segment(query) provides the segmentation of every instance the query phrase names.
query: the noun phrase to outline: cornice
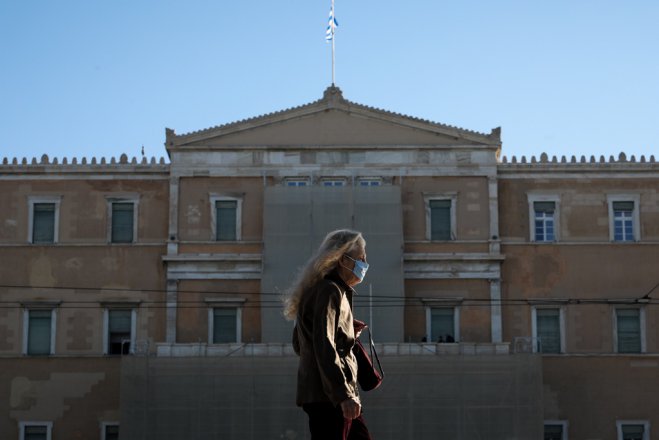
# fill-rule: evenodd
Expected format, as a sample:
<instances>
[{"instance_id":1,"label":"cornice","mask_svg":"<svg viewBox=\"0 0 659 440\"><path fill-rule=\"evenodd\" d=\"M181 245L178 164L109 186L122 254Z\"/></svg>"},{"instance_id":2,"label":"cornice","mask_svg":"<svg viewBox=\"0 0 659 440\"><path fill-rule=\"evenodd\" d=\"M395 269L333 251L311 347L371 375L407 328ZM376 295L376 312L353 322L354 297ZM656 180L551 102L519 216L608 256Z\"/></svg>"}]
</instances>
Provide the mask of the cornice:
<instances>
[{"instance_id":1,"label":"cornice","mask_svg":"<svg viewBox=\"0 0 659 440\"><path fill-rule=\"evenodd\" d=\"M498 147L501 145L500 128L493 129L490 134L481 133L453 126L360 104L344 99L341 91L338 87L332 86L326 89L321 99L299 106L192 132L178 135L172 129L166 128L166 146L168 150L181 148L186 150L186 144L202 141L211 137L223 136L292 119L311 115L329 110L336 110L351 114L356 114L375 119L412 128L428 131L474 142Z\"/></svg>"}]
</instances>

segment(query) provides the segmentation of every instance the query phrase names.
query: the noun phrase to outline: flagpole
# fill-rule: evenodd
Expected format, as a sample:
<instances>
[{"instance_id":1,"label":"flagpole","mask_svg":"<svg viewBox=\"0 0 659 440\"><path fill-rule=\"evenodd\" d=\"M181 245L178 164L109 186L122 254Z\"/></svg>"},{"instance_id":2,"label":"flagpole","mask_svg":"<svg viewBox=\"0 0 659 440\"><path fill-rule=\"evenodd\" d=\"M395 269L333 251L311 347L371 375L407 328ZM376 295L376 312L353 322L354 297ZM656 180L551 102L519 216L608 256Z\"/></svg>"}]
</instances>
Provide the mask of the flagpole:
<instances>
[{"instance_id":1,"label":"flagpole","mask_svg":"<svg viewBox=\"0 0 659 440\"><path fill-rule=\"evenodd\" d=\"M335 86L335 33L333 30L332 39L332 86ZM336 17L334 9L334 0L332 0L332 19L335 21Z\"/></svg>"}]
</instances>

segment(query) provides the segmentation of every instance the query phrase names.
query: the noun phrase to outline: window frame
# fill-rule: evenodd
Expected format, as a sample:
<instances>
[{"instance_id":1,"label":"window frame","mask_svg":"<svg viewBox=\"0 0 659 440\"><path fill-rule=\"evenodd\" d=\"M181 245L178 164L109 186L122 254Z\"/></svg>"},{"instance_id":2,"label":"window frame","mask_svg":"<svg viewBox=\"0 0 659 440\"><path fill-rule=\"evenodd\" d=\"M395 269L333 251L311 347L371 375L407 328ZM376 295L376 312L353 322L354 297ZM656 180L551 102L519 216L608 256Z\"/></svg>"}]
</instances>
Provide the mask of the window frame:
<instances>
[{"instance_id":1,"label":"window frame","mask_svg":"<svg viewBox=\"0 0 659 440\"><path fill-rule=\"evenodd\" d=\"M47 430L46 437L47 440L52 440L52 431L53 421L19 421L19 440L25 440L25 428L31 426L46 426Z\"/></svg>"},{"instance_id":2,"label":"window frame","mask_svg":"<svg viewBox=\"0 0 659 440\"><path fill-rule=\"evenodd\" d=\"M560 195L556 194L549 194L527 193L528 208L529 216L529 241L535 243L555 243L560 241ZM554 215L553 219L554 227L554 236L553 240L539 241L535 239L535 210L534 206L535 202L554 202Z\"/></svg>"},{"instance_id":3,"label":"window frame","mask_svg":"<svg viewBox=\"0 0 659 440\"><path fill-rule=\"evenodd\" d=\"M100 424L100 428L101 432L100 439L103 440L107 440L106 437L106 428L110 426L115 426L119 427L120 425L119 421L101 421Z\"/></svg>"},{"instance_id":4,"label":"window frame","mask_svg":"<svg viewBox=\"0 0 659 440\"><path fill-rule=\"evenodd\" d=\"M109 244L118 245L123 245L137 243L138 239L139 199L139 195L128 194L130 195L120 195L106 196L107 221L106 235L106 239ZM133 203L133 236L131 242L112 242L113 210L113 203Z\"/></svg>"},{"instance_id":5,"label":"window frame","mask_svg":"<svg viewBox=\"0 0 659 440\"><path fill-rule=\"evenodd\" d=\"M543 306L537 305L532 307L532 312L531 321L532 327L533 353L539 353L543 355L547 355L566 354L566 331L565 308L564 306L549 306L551 305ZM559 311L559 333L560 348L558 353L544 353L539 350L538 342L541 338L538 336L537 319L537 311L545 309L555 310Z\"/></svg>"},{"instance_id":6,"label":"window frame","mask_svg":"<svg viewBox=\"0 0 659 440\"><path fill-rule=\"evenodd\" d=\"M457 203L457 192L448 192L446 193L442 193L424 194L425 222L425 230L426 240L433 242L448 242L457 240L457 215L456 211ZM448 199L451 203L449 216L451 224L450 225L450 238L447 240L442 240L432 239L432 210L430 206L430 201L447 201Z\"/></svg>"},{"instance_id":7,"label":"window frame","mask_svg":"<svg viewBox=\"0 0 659 440\"><path fill-rule=\"evenodd\" d=\"M226 344L221 342L217 343L214 342L214 309L236 309L236 341L229 343L242 343L242 310L245 300L244 298L206 298L205 301L208 305L208 338L207 340L209 345Z\"/></svg>"},{"instance_id":8,"label":"window frame","mask_svg":"<svg viewBox=\"0 0 659 440\"><path fill-rule=\"evenodd\" d=\"M114 305L107 305L103 310L103 354L107 356L123 356L123 348L121 354L110 354L109 351L110 347L109 328L109 319L111 310L122 311L131 310L131 326L130 345L128 354L131 355L135 354L137 321L137 309L135 304L118 304Z\"/></svg>"},{"instance_id":9,"label":"window frame","mask_svg":"<svg viewBox=\"0 0 659 440\"><path fill-rule=\"evenodd\" d=\"M59 243L59 238L60 208L62 196L56 195L35 195L31 196L28 196L28 243L36 245L50 245ZM54 228L53 235L53 242L34 243L34 204L54 204L55 206L53 228Z\"/></svg>"},{"instance_id":10,"label":"window frame","mask_svg":"<svg viewBox=\"0 0 659 440\"><path fill-rule=\"evenodd\" d=\"M643 440L651 440L650 431L651 425L648 420L616 420L616 424L617 440L623 440L622 434L623 435L622 429L623 425L643 425L644 427Z\"/></svg>"},{"instance_id":11,"label":"window frame","mask_svg":"<svg viewBox=\"0 0 659 440\"><path fill-rule=\"evenodd\" d=\"M375 187L382 186L383 184L383 179L380 177L360 177L356 179L356 186L361 187Z\"/></svg>"},{"instance_id":12,"label":"window frame","mask_svg":"<svg viewBox=\"0 0 659 440\"><path fill-rule=\"evenodd\" d=\"M609 222L609 241L616 243L633 243L641 241L640 215L640 194L607 194L607 199ZM634 208L632 212L632 223L634 239L632 240L615 240L615 218L613 206L614 202L634 202Z\"/></svg>"},{"instance_id":13,"label":"window frame","mask_svg":"<svg viewBox=\"0 0 659 440\"><path fill-rule=\"evenodd\" d=\"M623 305L619 306L612 307L613 333L613 350L615 354L626 355L643 354L647 352L646 337L646 318L645 307L641 306L626 306ZM618 322L617 311L626 309L640 310L639 311L640 343L641 349L639 353L634 353L626 352L622 353L619 351L618 332Z\"/></svg>"},{"instance_id":14,"label":"window frame","mask_svg":"<svg viewBox=\"0 0 659 440\"><path fill-rule=\"evenodd\" d=\"M56 319L57 315L56 310L56 304L46 304L42 305L34 305L24 306L23 315L23 331L22 354L25 356L37 357L42 356L52 356L55 354L56 342L56 332L57 324ZM35 310L48 310L51 312L50 333L50 345L48 354L32 354L28 353L29 343L29 316L30 312Z\"/></svg>"},{"instance_id":15,"label":"window frame","mask_svg":"<svg viewBox=\"0 0 659 440\"><path fill-rule=\"evenodd\" d=\"M431 343L438 343L432 340L432 309L453 309L454 343L459 343L461 339L460 338L460 305L453 303L442 303L440 300L435 303L426 305L426 309L425 313L426 319L426 340Z\"/></svg>"},{"instance_id":16,"label":"window frame","mask_svg":"<svg viewBox=\"0 0 659 440\"><path fill-rule=\"evenodd\" d=\"M282 180L285 187L307 187L311 186L311 179L308 177L287 177Z\"/></svg>"},{"instance_id":17,"label":"window frame","mask_svg":"<svg viewBox=\"0 0 659 440\"><path fill-rule=\"evenodd\" d=\"M319 182L320 186L327 188L346 187L347 185L347 177L322 177Z\"/></svg>"},{"instance_id":18,"label":"window frame","mask_svg":"<svg viewBox=\"0 0 659 440\"><path fill-rule=\"evenodd\" d=\"M211 241L222 243L230 243L240 241L242 240L242 209L243 197L223 195L212 193L209 196L211 224ZM218 240L217 235L217 213L216 202L220 201L236 201L236 223L235 240Z\"/></svg>"},{"instance_id":19,"label":"window frame","mask_svg":"<svg viewBox=\"0 0 659 440\"><path fill-rule=\"evenodd\" d=\"M562 427L562 440L568 440L568 434L569 422L566 420L544 420L543 423L543 430L544 430L544 426L549 425L561 425ZM543 438L544 436L544 432L543 433Z\"/></svg>"}]
</instances>

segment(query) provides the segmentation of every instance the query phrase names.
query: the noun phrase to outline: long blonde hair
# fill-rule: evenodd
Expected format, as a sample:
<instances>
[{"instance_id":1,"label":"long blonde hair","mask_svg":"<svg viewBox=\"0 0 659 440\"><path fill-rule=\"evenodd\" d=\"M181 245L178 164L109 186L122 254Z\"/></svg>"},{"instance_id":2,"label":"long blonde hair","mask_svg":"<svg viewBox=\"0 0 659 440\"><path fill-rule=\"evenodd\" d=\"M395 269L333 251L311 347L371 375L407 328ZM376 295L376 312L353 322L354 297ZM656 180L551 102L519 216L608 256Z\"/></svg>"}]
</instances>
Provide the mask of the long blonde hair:
<instances>
[{"instance_id":1,"label":"long blonde hair","mask_svg":"<svg viewBox=\"0 0 659 440\"><path fill-rule=\"evenodd\" d=\"M299 303L304 293L310 287L323 278L335 268L342 255L353 250L356 246L365 247L365 241L360 232L347 229L342 229L329 232L316 252L301 270L296 280L289 289L284 300L284 316L288 319L293 321L296 317Z\"/></svg>"}]
</instances>

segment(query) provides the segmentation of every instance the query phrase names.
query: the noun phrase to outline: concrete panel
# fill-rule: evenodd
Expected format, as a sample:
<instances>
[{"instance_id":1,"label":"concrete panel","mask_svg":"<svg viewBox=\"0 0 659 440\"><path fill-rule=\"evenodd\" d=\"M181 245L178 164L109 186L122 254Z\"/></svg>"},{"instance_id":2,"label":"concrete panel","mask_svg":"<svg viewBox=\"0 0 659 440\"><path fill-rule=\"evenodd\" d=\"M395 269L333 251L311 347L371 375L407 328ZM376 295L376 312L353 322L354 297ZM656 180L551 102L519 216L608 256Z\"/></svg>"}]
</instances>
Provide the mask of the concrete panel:
<instances>
[{"instance_id":1,"label":"concrete panel","mask_svg":"<svg viewBox=\"0 0 659 440\"><path fill-rule=\"evenodd\" d=\"M263 293L283 292L290 286L298 270L310 257L328 232L342 228L352 228L362 231L367 242L366 251L371 267L364 283L357 287L358 295L355 299L355 313L360 319L373 322L374 330L379 322L388 324L377 328L377 340L382 341L403 341L403 312L401 307L386 307L387 297L401 297L403 293L402 252L402 226L399 188L391 186L365 188L353 187L270 187L266 189L264 216L264 243L262 289ZM280 308L262 309L263 342L290 342L292 325L284 320ZM374 295L372 311L368 297L370 291Z\"/></svg>"},{"instance_id":2,"label":"concrete panel","mask_svg":"<svg viewBox=\"0 0 659 440\"><path fill-rule=\"evenodd\" d=\"M307 417L295 404L297 357L227 357L219 358L124 358L122 366L121 407L121 439L128 440L147 438L174 439L297 439L308 438ZM485 438L497 440L542 438L542 374L540 358L533 356L477 356L387 356L383 358L386 375L384 383L379 389L362 395L365 418L374 438L383 440L448 438L458 440Z\"/></svg>"}]
</instances>

